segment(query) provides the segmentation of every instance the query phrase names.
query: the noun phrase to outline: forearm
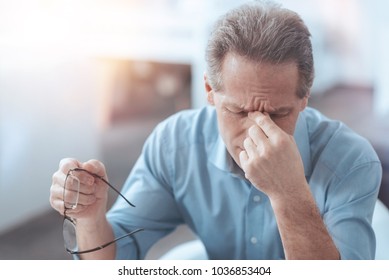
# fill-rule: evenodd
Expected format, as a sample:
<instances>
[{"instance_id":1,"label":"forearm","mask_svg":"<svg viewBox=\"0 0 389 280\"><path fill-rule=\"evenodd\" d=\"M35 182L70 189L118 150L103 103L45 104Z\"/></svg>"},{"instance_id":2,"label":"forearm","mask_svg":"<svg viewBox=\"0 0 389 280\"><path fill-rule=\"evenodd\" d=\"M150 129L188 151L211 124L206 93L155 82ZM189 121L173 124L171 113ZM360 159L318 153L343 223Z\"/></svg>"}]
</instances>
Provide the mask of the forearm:
<instances>
[{"instance_id":1,"label":"forearm","mask_svg":"<svg viewBox=\"0 0 389 280\"><path fill-rule=\"evenodd\" d=\"M78 249L79 251L86 250L100 246L114 240L114 236L113 231L111 226L105 217L99 222L92 224L88 224L78 223L77 228L77 243L79 247ZM95 260L102 259L114 259L116 252L116 242L104 248L90 253L82 254L80 256L81 259L91 259Z\"/></svg>"},{"instance_id":2,"label":"forearm","mask_svg":"<svg viewBox=\"0 0 389 280\"><path fill-rule=\"evenodd\" d=\"M307 184L297 193L291 193L288 197L284 198L271 199L272 206L275 214L280 234L283 244L286 259L339 259L340 255L331 237L328 232Z\"/></svg>"}]
</instances>

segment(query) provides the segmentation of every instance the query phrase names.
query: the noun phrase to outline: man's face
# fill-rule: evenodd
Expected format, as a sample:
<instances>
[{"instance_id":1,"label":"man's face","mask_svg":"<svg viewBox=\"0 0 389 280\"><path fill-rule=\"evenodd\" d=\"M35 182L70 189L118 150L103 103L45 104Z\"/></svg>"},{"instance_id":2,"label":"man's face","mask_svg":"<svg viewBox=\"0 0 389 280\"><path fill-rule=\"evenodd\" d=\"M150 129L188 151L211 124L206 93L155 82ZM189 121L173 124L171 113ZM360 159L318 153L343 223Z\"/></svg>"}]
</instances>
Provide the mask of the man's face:
<instances>
[{"instance_id":1,"label":"man's face","mask_svg":"<svg viewBox=\"0 0 389 280\"><path fill-rule=\"evenodd\" d=\"M249 128L256 123L248 118L248 113L256 111L269 114L274 123L287 133L293 135L299 112L303 110L307 104L308 97L303 98L297 97L298 81L298 69L295 63L289 63L276 65L265 63L257 63L249 61L238 55L228 54L225 58L222 69L223 85L222 90L218 91L214 91L207 81L207 77L205 75L205 84L208 97L208 102L216 108L219 130L228 151L238 165L240 166L239 155L243 148L243 141L247 137Z\"/></svg>"}]
</instances>

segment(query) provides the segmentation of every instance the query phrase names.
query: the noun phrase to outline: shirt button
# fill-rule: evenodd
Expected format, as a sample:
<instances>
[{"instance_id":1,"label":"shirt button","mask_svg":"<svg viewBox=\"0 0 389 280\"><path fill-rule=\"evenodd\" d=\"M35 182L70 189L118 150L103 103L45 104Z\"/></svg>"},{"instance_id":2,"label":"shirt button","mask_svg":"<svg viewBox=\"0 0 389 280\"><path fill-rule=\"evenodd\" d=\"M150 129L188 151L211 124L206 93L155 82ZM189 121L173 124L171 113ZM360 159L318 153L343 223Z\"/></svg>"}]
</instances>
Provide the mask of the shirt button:
<instances>
[{"instance_id":1,"label":"shirt button","mask_svg":"<svg viewBox=\"0 0 389 280\"><path fill-rule=\"evenodd\" d=\"M256 237L251 237L250 242L253 244L257 244L258 241Z\"/></svg>"},{"instance_id":2,"label":"shirt button","mask_svg":"<svg viewBox=\"0 0 389 280\"><path fill-rule=\"evenodd\" d=\"M253 198L253 201L258 203L259 202L261 201L261 197L259 195L255 195Z\"/></svg>"}]
</instances>

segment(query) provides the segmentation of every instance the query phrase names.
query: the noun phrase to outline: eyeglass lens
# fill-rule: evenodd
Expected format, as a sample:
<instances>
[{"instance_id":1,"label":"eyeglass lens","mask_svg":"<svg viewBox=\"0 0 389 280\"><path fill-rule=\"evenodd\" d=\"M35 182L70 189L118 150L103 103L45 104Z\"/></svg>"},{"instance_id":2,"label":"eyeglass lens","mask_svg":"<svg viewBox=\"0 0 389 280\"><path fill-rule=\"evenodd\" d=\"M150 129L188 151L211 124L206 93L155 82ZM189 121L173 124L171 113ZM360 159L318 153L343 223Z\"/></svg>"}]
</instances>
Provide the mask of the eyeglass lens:
<instances>
[{"instance_id":1,"label":"eyeglass lens","mask_svg":"<svg viewBox=\"0 0 389 280\"><path fill-rule=\"evenodd\" d=\"M95 248L87 250L78 251L78 247L76 235L76 227L75 223L71 218L66 215L66 210L72 209L76 208L79 202L80 188L80 180L82 180L83 176L92 176L101 180L106 184L128 203L131 206L135 206L130 202L117 190L107 181L103 178L86 170L80 169L74 169L69 171L66 177L64 185L64 197L63 195L65 209L64 213L63 232L64 241L65 247L68 252L72 254L80 254L87 253L102 249L119 240L123 238L128 237L144 229L140 228L135 230L115 239L112 241Z\"/></svg>"},{"instance_id":2,"label":"eyeglass lens","mask_svg":"<svg viewBox=\"0 0 389 280\"><path fill-rule=\"evenodd\" d=\"M80 181L78 177L77 178L76 173L80 173L80 171L70 171L67 176L65 181L64 192L64 205L66 209L74 209L77 207L79 199L80 189Z\"/></svg>"},{"instance_id":3,"label":"eyeglass lens","mask_svg":"<svg viewBox=\"0 0 389 280\"><path fill-rule=\"evenodd\" d=\"M75 225L74 224L69 218L65 218L63 224L63 232L64 244L66 249L72 251L77 251L76 231Z\"/></svg>"}]
</instances>

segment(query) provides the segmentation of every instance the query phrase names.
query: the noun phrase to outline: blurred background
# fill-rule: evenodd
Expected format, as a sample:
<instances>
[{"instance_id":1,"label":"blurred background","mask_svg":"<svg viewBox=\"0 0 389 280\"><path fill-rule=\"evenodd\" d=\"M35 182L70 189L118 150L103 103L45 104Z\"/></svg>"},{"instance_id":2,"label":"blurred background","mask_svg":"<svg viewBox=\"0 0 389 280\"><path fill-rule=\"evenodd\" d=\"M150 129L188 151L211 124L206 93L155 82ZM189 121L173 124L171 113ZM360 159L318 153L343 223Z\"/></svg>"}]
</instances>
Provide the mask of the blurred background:
<instances>
[{"instance_id":1,"label":"blurred background","mask_svg":"<svg viewBox=\"0 0 389 280\"><path fill-rule=\"evenodd\" d=\"M244 1L230 0L55 0L0 0L0 259L71 259L64 251L62 237L62 217L49 207L49 193L52 175L57 169L60 158L73 157L83 161L94 158L104 162L113 185L121 188L137 157L145 139L157 123L173 113L183 109L200 107L206 105L203 77L205 67L204 49L211 26L220 14ZM311 30L316 69L316 78L312 91L311 106L319 109L329 116L341 120L371 141L383 162L384 178L380 198L388 203L389 131L389 48L388 18L385 13L389 8L389 2L378 0L284 0L279 2L299 13ZM156 259L167 250L171 244L193 239L194 235L186 227L180 227L175 234L154 247L147 258Z\"/></svg>"}]
</instances>

